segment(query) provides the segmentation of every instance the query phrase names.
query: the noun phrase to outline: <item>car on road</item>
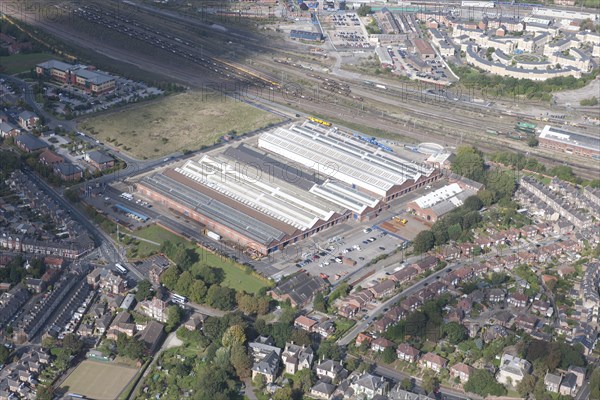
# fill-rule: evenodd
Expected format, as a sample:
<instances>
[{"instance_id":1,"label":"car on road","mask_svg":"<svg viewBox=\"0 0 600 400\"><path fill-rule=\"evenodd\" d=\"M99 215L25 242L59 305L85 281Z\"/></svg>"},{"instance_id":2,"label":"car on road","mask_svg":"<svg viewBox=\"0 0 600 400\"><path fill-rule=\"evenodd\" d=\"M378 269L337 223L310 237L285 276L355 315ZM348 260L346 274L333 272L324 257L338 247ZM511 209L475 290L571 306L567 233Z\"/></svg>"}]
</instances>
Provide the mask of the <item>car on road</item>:
<instances>
[{"instance_id":1,"label":"car on road","mask_svg":"<svg viewBox=\"0 0 600 400\"><path fill-rule=\"evenodd\" d=\"M373 230L370 228L366 228L362 231L365 233L369 233Z\"/></svg>"},{"instance_id":2,"label":"car on road","mask_svg":"<svg viewBox=\"0 0 600 400\"><path fill-rule=\"evenodd\" d=\"M361 261L364 261L366 259L363 257L359 257L360 262Z\"/></svg>"},{"instance_id":3,"label":"car on road","mask_svg":"<svg viewBox=\"0 0 600 400\"><path fill-rule=\"evenodd\" d=\"M384 251L385 251L385 248L381 246L380 245L379 250Z\"/></svg>"}]
</instances>

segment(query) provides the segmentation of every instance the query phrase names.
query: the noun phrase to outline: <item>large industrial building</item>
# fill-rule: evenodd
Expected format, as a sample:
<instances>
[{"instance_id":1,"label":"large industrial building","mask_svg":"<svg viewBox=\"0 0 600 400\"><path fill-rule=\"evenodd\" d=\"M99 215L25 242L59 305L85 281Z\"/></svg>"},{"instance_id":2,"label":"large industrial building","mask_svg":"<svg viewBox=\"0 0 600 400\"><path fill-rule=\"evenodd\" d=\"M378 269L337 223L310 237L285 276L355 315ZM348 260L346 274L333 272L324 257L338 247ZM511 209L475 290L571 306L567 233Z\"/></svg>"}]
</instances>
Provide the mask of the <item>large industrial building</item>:
<instances>
[{"instance_id":1,"label":"large industrial building","mask_svg":"<svg viewBox=\"0 0 600 400\"><path fill-rule=\"evenodd\" d=\"M268 254L338 223L352 219L362 221L375 217L387 206L387 202L419 186L425 185L440 176L438 170L402 159L390 151L361 139L315 123L309 122L287 128L278 128L259 137L258 148L244 144L228 148L220 153L204 155L198 159L188 160L180 167L170 168L142 179L137 185L140 193L199 222L225 239L253 249L262 254Z\"/></svg>"},{"instance_id":2,"label":"large industrial building","mask_svg":"<svg viewBox=\"0 0 600 400\"><path fill-rule=\"evenodd\" d=\"M600 157L600 139L568 131L547 125L543 129L539 136L539 146L541 147L559 150L572 154L589 157Z\"/></svg>"}]
</instances>

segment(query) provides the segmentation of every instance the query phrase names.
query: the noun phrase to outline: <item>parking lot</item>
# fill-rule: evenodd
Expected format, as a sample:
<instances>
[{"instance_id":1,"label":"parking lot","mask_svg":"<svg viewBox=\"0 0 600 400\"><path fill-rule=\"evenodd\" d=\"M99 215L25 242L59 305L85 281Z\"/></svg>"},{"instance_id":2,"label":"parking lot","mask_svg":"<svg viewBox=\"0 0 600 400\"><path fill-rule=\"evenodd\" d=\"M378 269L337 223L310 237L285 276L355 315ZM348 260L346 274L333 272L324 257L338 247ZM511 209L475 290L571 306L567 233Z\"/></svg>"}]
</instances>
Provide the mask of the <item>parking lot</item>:
<instances>
[{"instance_id":1,"label":"parking lot","mask_svg":"<svg viewBox=\"0 0 600 400\"><path fill-rule=\"evenodd\" d=\"M153 223L153 221L147 210L153 206L137 197L131 196L124 197L122 194L111 188L98 187L89 191L90 196L86 198L86 202L102 212L105 216L114 221L118 222L122 225L133 230L146 226ZM143 215L148 219L142 218Z\"/></svg>"},{"instance_id":2,"label":"parking lot","mask_svg":"<svg viewBox=\"0 0 600 400\"><path fill-rule=\"evenodd\" d=\"M273 265L281 271L277 275L282 276L291 274L302 269L313 275L319 275L334 284L347 275L354 273L379 256L393 252L398 246L402 246L404 241L366 224L358 225L350 223L346 223L330 228L326 232L317 234L299 246L291 246L276 256Z\"/></svg>"},{"instance_id":3,"label":"parking lot","mask_svg":"<svg viewBox=\"0 0 600 400\"><path fill-rule=\"evenodd\" d=\"M329 36L336 47L372 48L372 47L368 40L368 36L357 15L353 13L347 13L345 14L333 14L327 18L326 26L329 31Z\"/></svg>"},{"instance_id":4,"label":"parking lot","mask_svg":"<svg viewBox=\"0 0 600 400\"><path fill-rule=\"evenodd\" d=\"M119 77L116 81L115 89L107 93L97 95L93 95L71 85L48 82L44 83L44 97L51 101L54 113L64 115L68 106L70 112L74 115L83 115L104 110L127 103L137 102L151 96L157 96L163 94L162 90L142 83Z\"/></svg>"}]
</instances>

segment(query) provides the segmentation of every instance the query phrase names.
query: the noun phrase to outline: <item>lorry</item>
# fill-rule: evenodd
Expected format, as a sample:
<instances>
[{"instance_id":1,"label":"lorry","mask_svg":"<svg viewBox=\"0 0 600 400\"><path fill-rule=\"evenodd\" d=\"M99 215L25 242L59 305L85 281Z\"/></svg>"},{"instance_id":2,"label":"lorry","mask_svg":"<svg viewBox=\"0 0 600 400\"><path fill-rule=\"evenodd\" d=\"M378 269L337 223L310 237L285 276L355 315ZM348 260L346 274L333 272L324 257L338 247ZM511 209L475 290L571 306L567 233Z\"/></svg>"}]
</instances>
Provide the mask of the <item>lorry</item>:
<instances>
[{"instance_id":1,"label":"lorry","mask_svg":"<svg viewBox=\"0 0 600 400\"><path fill-rule=\"evenodd\" d=\"M210 238L219 241L217 240L221 240L221 236L218 234L209 230L206 231L206 236L208 236Z\"/></svg>"},{"instance_id":2,"label":"lorry","mask_svg":"<svg viewBox=\"0 0 600 400\"><path fill-rule=\"evenodd\" d=\"M350 258L346 257L344 257L343 262L344 265L350 266L354 266L358 263L356 261Z\"/></svg>"},{"instance_id":3,"label":"lorry","mask_svg":"<svg viewBox=\"0 0 600 400\"><path fill-rule=\"evenodd\" d=\"M375 84L375 87L381 89L385 90L387 89L385 85L377 84Z\"/></svg>"}]
</instances>

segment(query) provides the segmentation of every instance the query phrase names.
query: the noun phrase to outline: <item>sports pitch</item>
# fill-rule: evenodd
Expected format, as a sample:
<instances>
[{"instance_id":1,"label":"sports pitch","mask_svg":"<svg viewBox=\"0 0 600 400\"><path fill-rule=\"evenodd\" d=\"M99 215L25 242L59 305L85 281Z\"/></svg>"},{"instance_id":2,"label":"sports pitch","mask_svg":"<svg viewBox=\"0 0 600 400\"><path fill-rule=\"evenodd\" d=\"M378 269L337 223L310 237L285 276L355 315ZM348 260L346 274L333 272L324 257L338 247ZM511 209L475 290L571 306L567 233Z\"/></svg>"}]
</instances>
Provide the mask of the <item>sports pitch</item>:
<instances>
[{"instance_id":1,"label":"sports pitch","mask_svg":"<svg viewBox=\"0 0 600 400\"><path fill-rule=\"evenodd\" d=\"M133 368L108 362L101 362L89 360L85 360L71 373L61 386L61 388L65 389L70 393L74 393L85 396L88 398L98 400L115 400L131 380L136 374L138 370Z\"/></svg>"}]
</instances>

